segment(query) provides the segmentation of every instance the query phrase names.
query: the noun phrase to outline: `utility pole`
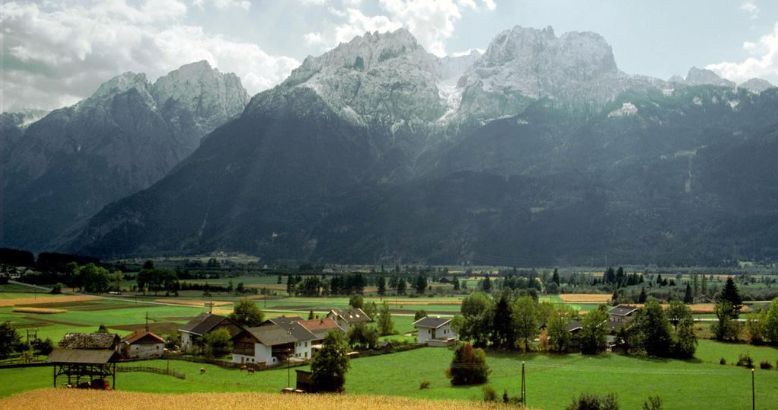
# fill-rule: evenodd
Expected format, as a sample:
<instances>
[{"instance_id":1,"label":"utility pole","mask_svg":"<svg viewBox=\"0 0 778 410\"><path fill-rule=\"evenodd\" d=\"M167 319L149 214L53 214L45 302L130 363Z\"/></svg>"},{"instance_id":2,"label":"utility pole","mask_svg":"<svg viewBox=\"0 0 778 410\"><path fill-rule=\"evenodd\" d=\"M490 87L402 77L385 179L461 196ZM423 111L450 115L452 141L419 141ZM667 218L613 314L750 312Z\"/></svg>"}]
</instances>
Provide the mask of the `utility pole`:
<instances>
[{"instance_id":1,"label":"utility pole","mask_svg":"<svg viewBox=\"0 0 778 410\"><path fill-rule=\"evenodd\" d=\"M523 360L522 364L521 377L521 390L520 394L521 398L521 402L524 407L526 407L526 399L525 368L525 363Z\"/></svg>"},{"instance_id":2,"label":"utility pole","mask_svg":"<svg viewBox=\"0 0 778 410\"><path fill-rule=\"evenodd\" d=\"M755 410L755 372L753 368L751 369L752 379L752 410Z\"/></svg>"}]
</instances>

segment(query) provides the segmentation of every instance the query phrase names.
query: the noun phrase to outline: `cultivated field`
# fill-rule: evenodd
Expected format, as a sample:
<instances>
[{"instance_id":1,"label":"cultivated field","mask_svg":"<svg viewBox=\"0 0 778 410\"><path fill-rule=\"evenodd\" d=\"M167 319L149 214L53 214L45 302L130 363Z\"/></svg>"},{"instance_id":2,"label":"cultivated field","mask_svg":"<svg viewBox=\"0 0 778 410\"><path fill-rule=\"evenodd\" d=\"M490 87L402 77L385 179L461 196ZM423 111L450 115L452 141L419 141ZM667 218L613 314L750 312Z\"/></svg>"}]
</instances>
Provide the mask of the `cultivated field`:
<instances>
[{"instance_id":1,"label":"cultivated field","mask_svg":"<svg viewBox=\"0 0 778 410\"><path fill-rule=\"evenodd\" d=\"M608 303L611 299L613 295L605 294L560 294L559 297L563 302L568 303Z\"/></svg>"},{"instance_id":2,"label":"cultivated field","mask_svg":"<svg viewBox=\"0 0 778 410\"><path fill-rule=\"evenodd\" d=\"M55 390L47 389L25 393L0 401L0 407L5 409L48 410L55 401L59 408L77 408L81 410L100 410L112 408L129 410L168 409L196 409L211 410L262 409L282 410L291 409L323 410L352 408L357 409L369 408L378 410L389 409L428 410L432 408L448 410L485 409L502 409L507 407L500 404L487 404L480 402L418 400L383 396L318 395L282 395L278 393L227 393L193 394L189 395L133 393L114 391Z\"/></svg>"},{"instance_id":3,"label":"cultivated field","mask_svg":"<svg viewBox=\"0 0 778 410\"><path fill-rule=\"evenodd\" d=\"M96 297L87 295L49 295L45 294L33 296L23 293L15 293L10 295L6 294L6 297L0 298L0 307L3 307L19 305L38 305L52 303L67 303L88 301L97 299Z\"/></svg>"},{"instance_id":4,"label":"cultivated field","mask_svg":"<svg viewBox=\"0 0 778 410\"><path fill-rule=\"evenodd\" d=\"M778 349L707 341L700 341L696 360L686 361L636 358L613 354L591 357L578 354L561 355L488 353L487 362L492 370L488 384L500 395L505 389L512 395L518 395L521 363L526 362L528 402L530 406L547 409L560 409L569 404L573 396L586 392L602 394L612 392L617 393L622 409L641 408L643 400L650 395L660 394L667 409L745 409L751 398L751 372L741 367L717 364L722 356L732 364L739 354L748 352L758 362L763 360L778 361ZM436 400L462 400L467 406L482 398L482 386L452 387L443 372L451 360L452 352L444 348L423 348L406 352L355 359L347 375L346 395L387 395ZM287 374L285 368L252 374L195 363L170 360L170 368L186 374L185 381L166 376L138 373L120 373L117 378L117 390L124 391L167 393L212 392L260 392L275 393L286 386ZM36 368L0 370L0 397L51 386L51 368ZM778 400L778 371L757 369L755 374L757 409L773 409ZM137 365L163 367L168 364L164 361L146 361ZM429 389L419 390L419 384L424 381L431 383ZM207 369L200 375L200 367Z\"/></svg>"}]
</instances>

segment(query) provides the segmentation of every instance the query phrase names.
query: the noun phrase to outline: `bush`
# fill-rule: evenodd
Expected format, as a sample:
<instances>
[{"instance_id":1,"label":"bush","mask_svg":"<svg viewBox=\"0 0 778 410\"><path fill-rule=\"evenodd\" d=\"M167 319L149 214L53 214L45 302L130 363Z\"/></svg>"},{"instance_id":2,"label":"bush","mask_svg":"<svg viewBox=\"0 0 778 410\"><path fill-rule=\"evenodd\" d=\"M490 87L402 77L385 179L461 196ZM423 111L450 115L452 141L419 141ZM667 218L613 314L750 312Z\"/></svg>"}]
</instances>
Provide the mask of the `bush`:
<instances>
[{"instance_id":1,"label":"bush","mask_svg":"<svg viewBox=\"0 0 778 410\"><path fill-rule=\"evenodd\" d=\"M53 285L50 291L50 294L61 294L62 292L63 284L59 283Z\"/></svg>"},{"instance_id":2,"label":"bush","mask_svg":"<svg viewBox=\"0 0 778 410\"><path fill-rule=\"evenodd\" d=\"M419 388L420 390L427 389L430 387L430 382L428 381L422 381L420 384Z\"/></svg>"},{"instance_id":3,"label":"bush","mask_svg":"<svg viewBox=\"0 0 778 410\"><path fill-rule=\"evenodd\" d=\"M720 362L719 360L720 365L726 365L727 363L726 359L724 358L720 358Z\"/></svg>"},{"instance_id":4,"label":"bush","mask_svg":"<svg viewBox=\"0 0 778 410\"><path fill-rule=\"evenodd\" d=\"M203 338L206 354L212 357L221 357L227 355L232 349L231 337L226 328L219 328L206 334Z\"/></svg>"},{"instance_id":5,"label":"bush","mask_svg":"<svg viewBox=\"0 0 778 410\"><path fill-rule=\"evenodd\" d=\"M736 364L738 366L749 368L749 369L754 368L753 361L752 357L751 359L749 352L745 354L741 354L738 356L738 360Z\"/></svg>"},{"instance_id":6,"label":"bush","mask_svg":"<svg viewBox=\"0 0 778 410\"><path fill-rule=\"evenodd\" d=\"M483 400L486 402L493 402L497 401L497 395L495 389L490 386L485 386L482 388L483 394Z\"/></svg>"},{"instance_id":7,"label":"bush","mask_svg":"<svg viewBox=\"0 0 778 410\"><path fill-rule=\"evenodd\" d=\"M772 369L773 366L772 365L770 362L765 360L760 363L760 368L766 370Z\"/></svg>"},{"instance_id":8,"label":"bush","mask_svg":"<svg viewBox=\"0 0 778 410\"><path fill-rule=\"evenodd\" d=\"M426 311L424 310L418 310L420 311L416 311L414 315L414 321L417 321L423 318L428 316Z\"/></svg>"},{"instance_id":9,"label":"bush","mask_svg":"<svg viewBox=\"0 0 778 410\"><path fill-rule=\"evenodd\" d=\"M583 393L578 398L574 398L572 404L565 408L568 410L618 410L618 402L615 394L611 393L602 397L592 394Z\"/></svg>"},{"instance_id":10,"label":"bush","mask_svg":"<svg viewBox=\"0 0 778 410\"><path fill-rule=\"evenodd\" d=\"M662 408L662 401L661 396L657 395L655 396L649 396L645 402L643 404L643 410L661 410Z\"/></svg>"},{"instance_id":11,"label":"bush","mask_svg":"<svg viewBox=\"0 0 778 410\"><path fill-rule=\"evenodd\" d=\"M30 343L37 354L46 355L50 354L53 350L53 343L51 339L47 338L44 340L37 338Z\"/></svg>"},{"instance_id":12,"label":"bush","mask_svg":"<svg viewBox=\"0 0 778 410\"><path fill-rule=\"evenodd\" d=\"M485 383L488 379L489 369L486 363L486 353L481 349L473 348L470 343L465 343L456 349L450 368L447 371L447 375L451 380L451 385L472 385Z\"/></svg>"}]
</instances>

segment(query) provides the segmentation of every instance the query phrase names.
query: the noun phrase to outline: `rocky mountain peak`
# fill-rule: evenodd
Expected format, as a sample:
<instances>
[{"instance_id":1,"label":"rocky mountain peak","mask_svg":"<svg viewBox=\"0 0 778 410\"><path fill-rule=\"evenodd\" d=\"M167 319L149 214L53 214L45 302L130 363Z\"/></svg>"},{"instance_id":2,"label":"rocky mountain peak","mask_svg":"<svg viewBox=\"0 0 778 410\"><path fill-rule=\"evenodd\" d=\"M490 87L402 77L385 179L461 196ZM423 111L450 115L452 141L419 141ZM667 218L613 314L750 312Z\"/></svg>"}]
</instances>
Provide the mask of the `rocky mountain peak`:
<instances>
[{"instance_id":1,"label":"rocky mountain peak","mask_svg":"<svg viewBox=\"0 0 778 410\"><path fill-rule=\"evenodd\" d=\"M570 32L557 37L552 28L538 29L516 26L497 35L485 52L463 76L458 85L462 96L459 118L489 119L518 113L532 100L547 98L565 103L569 102L601 104L611 100L620 92L627 88L645 83L645 79L629 76L619 71L611 47L601 35L590 32Z\"/></svg>"},{"instance_id":2,"label":"rocky mountain peak","mask_svg":"<svg viewBox=\"0 0 778 410\"><path fill-rule=\"evenodd\" d=\"M232 73L221 73L218 69L212 68L208 61L203 60L185 65L158 79L154 84L151 91L160 107L167 107L168 110L172 109L171 105L180 105L189 111L195 114L195 121L205 134L231 117L241 112L247 103L249 98L238 77Z\"/></svg>"},{"instance_id":3,"label":"rocky mountain peak","mask_svg":"<svg viewBox=\"0 0 778 410\"><path fill-rule=\"evenodd\" d=\"M394 131L407 124L433 121L445 113L445 102L440 98L436 83L440 75L440 64L438 58L426 51L406 29L400 29L392 32L382 33L366 33L338 46L318 57L308 57L277 89L270 92L267 96L288 92L294 88L301 87L311 89L337 113L351 122L362 125L385 125ZM251 105L256 107L265 106L261 101Z\"/></svg>"},{"instance_id":4,"label":"rocky mountain peak","mask_svg":"<svg viewBox=\"0 0 778 410\"><path fill-rule=\"evenodd\" d=\"M696 67L692 67L687 74L685 81L687 85L709 85L729 87L734 87L736 83L722 78L713 71Z\"/></svg>"},{"instance_id":5,"label":"rocky mountain peak","mask_svg":"<svg viewBox=\"0 0 778 410\"><path fill-rule=\"evenodd\" d=\"M99 86L97 90L89 99L98 99L122 93L134 88L144 93L148 92L149 83L145 74L141 73L125 72L105 82Z\"/></svg>"},{"instance_id":6,"label":"rocky mountain peak","mask_svg":"<svg viewBox=\"0 0 778 410\"><path fill-rule=\"evenodd\" d=\"M738 88L742 88L747 90L753 93L758 94L771 88L775 87L773 84L766 80L759 78L752 78L738 85Z\"/></svg>"}]
</instances>

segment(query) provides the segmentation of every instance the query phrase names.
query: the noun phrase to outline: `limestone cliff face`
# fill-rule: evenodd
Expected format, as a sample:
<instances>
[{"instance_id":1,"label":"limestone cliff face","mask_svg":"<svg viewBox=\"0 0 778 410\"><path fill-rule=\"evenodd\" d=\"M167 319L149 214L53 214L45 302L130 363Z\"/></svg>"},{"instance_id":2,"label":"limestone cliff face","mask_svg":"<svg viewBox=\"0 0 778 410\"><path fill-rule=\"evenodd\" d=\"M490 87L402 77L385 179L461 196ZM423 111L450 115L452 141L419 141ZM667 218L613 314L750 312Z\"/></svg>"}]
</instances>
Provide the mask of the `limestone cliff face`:
<instances>
[{"instance_id":1,"label":"limestone cliff face","mask_svg":"<svg viewBox=\"0 0 778 410\"><path fill-rule=\"evenodd\" d=\"M59 242L107 204L151 185L198 147L201 137L241 112L248 100L246 92L233 74L223 74L211 68L206 61L185 66L150 84L144 74L124 73L102 84L93 95L73 106L56 110L22 129L23 134L4 147L3 176L4 203L2 208L3 230L0 234L0 244L33 249L43 249Z\"/></svg>"}]
</instances>

